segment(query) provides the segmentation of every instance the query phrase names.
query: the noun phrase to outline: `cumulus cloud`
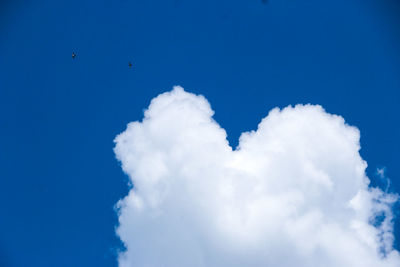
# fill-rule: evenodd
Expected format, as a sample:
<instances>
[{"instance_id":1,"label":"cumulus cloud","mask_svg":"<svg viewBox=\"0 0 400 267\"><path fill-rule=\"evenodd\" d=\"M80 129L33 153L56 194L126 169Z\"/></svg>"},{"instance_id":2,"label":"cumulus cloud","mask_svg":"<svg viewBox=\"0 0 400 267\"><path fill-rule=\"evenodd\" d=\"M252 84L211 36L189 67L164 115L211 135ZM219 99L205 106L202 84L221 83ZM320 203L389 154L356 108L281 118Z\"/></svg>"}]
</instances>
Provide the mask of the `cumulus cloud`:
<instances>
[{"instance_id":1,"label":"cumulus cloud","mask_svg":"<svg viewBox=\"0 0 400 267\"><path fill-rule=\"evenodd\" d=\"M160 95L152 100L142 120L129 123L126 130L116 137L114 151L124 171L129 176L133 186L128 195L118 202L119 225L116 231L127 249L119 254L119 266L260 266L337 267L341 266L362 267L400 267L400 253L393 249L393 218L391 206L397 201L397 195L385 193L378 188L371 188L365 172L367 164L360 156L359 132L357 128L347 125L342 117L326 113L321 106L309 105L273 109L260 123L257 130L243 133L235 150L230 147L225 130L212 118L214 113L205 97L186 92L180 87L175 87L172 91Z\"/></svg>"}]
</instances>

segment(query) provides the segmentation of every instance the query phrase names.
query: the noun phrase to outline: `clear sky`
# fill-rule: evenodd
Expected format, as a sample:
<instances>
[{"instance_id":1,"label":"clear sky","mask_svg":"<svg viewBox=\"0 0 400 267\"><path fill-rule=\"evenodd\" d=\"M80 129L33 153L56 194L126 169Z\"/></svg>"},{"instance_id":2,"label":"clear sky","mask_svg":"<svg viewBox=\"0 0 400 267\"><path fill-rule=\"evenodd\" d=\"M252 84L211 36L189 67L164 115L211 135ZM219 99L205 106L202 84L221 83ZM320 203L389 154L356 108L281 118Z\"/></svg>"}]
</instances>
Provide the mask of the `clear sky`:
<instances>
[{"instance_id":1,"label":"clear sky","mask_svg":"<svg viewBox=\"0 0 400 267\"><path fill-rule=\"evenodd\" d=\"M179 0L69 0L1 1L0 9L0 266L116 266L116 251L122 247L114 232L118 219L113 207L128 192L127 179L113 153L113 138L125 129L127 122L141 119L151 99L179 84L187 90L206 97L216 112L214 118L227 131L230 144L236 146L241 132L254 129L271 108L304 103L320 104L330 113L339 114L361 131L361 155L368 163L367 173L374 184L379 182L378 168L386 167L386 174L392 181L390 191L400 192L400 167L398 163L400 147L399 105L400 101L400 23L398 16L400 9L394 0L347 0L327 1L271 0L266 5L260 0L205 0L201 1ZM400 230L395 235L400 240Z\"/></svg>"}]
</instances>

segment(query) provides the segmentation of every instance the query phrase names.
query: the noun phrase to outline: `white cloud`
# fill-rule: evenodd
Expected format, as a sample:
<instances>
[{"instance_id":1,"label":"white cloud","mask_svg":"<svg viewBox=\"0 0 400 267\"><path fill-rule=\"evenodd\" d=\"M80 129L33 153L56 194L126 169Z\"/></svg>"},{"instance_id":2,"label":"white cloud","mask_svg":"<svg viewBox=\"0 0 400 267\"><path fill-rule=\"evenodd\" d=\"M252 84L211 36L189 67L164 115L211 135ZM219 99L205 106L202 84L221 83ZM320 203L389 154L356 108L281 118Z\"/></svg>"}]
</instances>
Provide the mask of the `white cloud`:
<instances>
[{"instance_id":1,"label":"white cloud","mask_svg":"<svg viewBox=\"0 0 400 267\"><path fill-rule=\"evenodd\" d=\"M379 177L382 179L385 177L386 168L384 167L379 168L379 167L376 169L376 173L378 176Z\"/></svg>"},{"instance_id":2,"label":"white cloud","mask_svg":"<svg viewBox=\"0 0 400 267\"><path fill-rule=\"evenodd\" d=\"M116 137L115 153L134 186L126 197L119 202L119 224L117 231L127 250L119 255L119 266L260 266L337 267L341 266L362 267L400 267L400 253L393 249L393 218L391 206L397 199L396 195L387 194L376 188L369 188L369 180L365 174L366 163L359 155L359 132L357 128L347 125L342 117L326 113L321 106L299 105L281 110L275 108L259 123L257 131L243 133L237 149L232 150L227 141L225 131L212 118L213 112L207 100L203 97L185 92L181 87L175 87L173 91L162 94L153 99L145 114L143 121L130 123L125 131Z\"/></svg>"},{"instance_id":3,"label":"white cloud","mask_svg":"<svg viewBox=\"0 0 400 267\"><path fill-rule=\"evenodd\" d=\"M386 167L379 167L376 169L376 173L375 173L378 178L380 178L381 183L383 183L385 188L385 192L389 192L388 191L391 185L391 181L390 180L386 175Z\"/></svg>"}]
</instances>

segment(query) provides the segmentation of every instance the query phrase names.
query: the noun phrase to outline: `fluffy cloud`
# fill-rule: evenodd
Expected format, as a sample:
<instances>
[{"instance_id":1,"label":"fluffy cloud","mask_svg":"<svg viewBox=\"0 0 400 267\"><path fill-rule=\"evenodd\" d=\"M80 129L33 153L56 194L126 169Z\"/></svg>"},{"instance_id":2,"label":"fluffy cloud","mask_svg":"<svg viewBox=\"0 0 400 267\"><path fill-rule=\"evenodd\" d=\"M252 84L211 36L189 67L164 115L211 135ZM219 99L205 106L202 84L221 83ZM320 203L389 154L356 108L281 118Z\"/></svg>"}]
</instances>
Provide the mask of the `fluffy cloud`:
<instances>
[{"instance_id":1,"label":"fluffy cloud","mask_svg":"<svg viewBox=\"0 0 400 267\"><path fill-rule=\"evenodd\" d=\"M162 94L153 99L141 122L129 123L126 130L115 138L115 153L124 171L128 174L133 185L128 195L118 203L119 211L119 225L116 231L127 249L119 255L119 266L260 266L337 267L341 266L362 267L400 267L400 253L393 249L393 218L391 206L397 199L396 195L388 194L377 188L370 188L365 172L367 164L359 155L359 132L357 128L347 125L342 117L326 113L321 106L303 105L272 110L261 122L256 131L246 132L241 135L238 148L234 150L228 144L226 132L212 118L213 112L208 102L204 97L185 92L181 87L175 87L173 91Z\"/></svg>"}]
</instances>

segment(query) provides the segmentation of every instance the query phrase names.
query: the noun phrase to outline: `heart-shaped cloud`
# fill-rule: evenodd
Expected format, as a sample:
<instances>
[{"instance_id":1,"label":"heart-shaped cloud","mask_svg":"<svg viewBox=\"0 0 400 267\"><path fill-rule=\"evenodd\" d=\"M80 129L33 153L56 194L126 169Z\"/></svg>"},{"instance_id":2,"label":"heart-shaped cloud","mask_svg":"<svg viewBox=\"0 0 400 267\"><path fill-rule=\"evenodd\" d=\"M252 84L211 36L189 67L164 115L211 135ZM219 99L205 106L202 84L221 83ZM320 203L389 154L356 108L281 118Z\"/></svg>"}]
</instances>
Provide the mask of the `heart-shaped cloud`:
<instances>
[{"instance_id":1,"label":"heart-shaped cloud","mask_svg":"<svg viewBox=\"0 0 400 267\"><path fill-rule=\"evenodd\" d=\"M127 129L116 137L115 153L132 182L133 186L128 195L118 203L120 224L116 231L127 249L119 255L119 266L206 266L343 267L400 267L400 253L393 249L393 219L391 206L397 199L397 195L387 194L376 188L369 188L369 179L365 176L366 163L359 155L359 132L357 128L347 125L342 117L326 113L321 106L299 105L281 110L275 108L259 123L257 131L246 132L241 135L238 148L234 150L229 146L225 132L212 118L213 112L208 102L204 97L185 92L181 87L175 87L173 91L162 94L152 100L142 122L129 123Z\"/></svg>"}]
</instances>

